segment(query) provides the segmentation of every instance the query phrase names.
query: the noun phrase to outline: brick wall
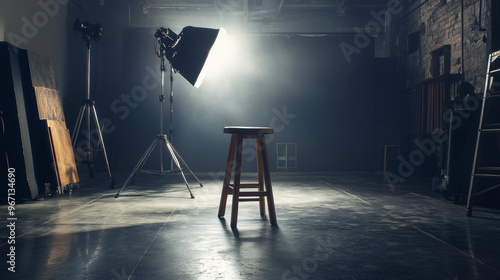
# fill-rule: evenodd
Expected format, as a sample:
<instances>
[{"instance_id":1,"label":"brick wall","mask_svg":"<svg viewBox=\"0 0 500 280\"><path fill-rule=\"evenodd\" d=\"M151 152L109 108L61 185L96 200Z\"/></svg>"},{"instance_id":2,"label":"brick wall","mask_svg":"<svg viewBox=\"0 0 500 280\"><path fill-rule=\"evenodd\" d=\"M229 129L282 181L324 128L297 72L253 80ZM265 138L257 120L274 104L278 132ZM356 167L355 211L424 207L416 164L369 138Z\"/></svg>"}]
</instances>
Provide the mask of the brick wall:
<instances>
[{"instance_id":1,"label":"brick wall","mask_svg":"<svg viewBox=\"0 0 500 280\"><path fill-rule=\"evenodd\" d=\"M436 0L420 0L406 6L405 11L400 14L396 25L398 68L402 88L408 88L417 84L424 80L432 77L431 70L431 52L446 45L450 45L451 49L450 58L450 74L463 74L464 80L475 86L476 92L482 92L488 55L491 50L488 31L481 31L481 27L490 30L490 0L463 0ZM410 34L414 34L413 39L418 38L414 51L409 53L408 39ZM464 15L463 26L462 25L462 15Z\"/></svg>"}]
</instances>

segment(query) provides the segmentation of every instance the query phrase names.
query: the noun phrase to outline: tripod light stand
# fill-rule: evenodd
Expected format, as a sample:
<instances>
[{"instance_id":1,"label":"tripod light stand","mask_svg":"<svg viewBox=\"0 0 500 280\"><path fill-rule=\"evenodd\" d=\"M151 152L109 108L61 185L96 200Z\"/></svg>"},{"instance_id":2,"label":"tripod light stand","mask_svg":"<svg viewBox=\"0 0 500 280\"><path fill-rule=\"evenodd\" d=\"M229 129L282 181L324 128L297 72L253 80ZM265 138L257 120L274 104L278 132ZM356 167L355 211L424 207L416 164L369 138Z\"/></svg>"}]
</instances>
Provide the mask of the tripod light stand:
<instances>
[{"instance_id":1,"label":"tripod light stand","mask_svg":"<svg viewBox=\"0 0 500 280\"><path fill-rule=\"evenodd\" d=\"M164 174L163 165L163 145L164 143L171 155L171 170L174 162L178 169L192 198L194 198L181 166L181 163L198 182L202 188L203 185L190 169L163 132L163 103L165 98L164 93L164 85L165 59L170 60L170 137L172 137L173 89L173 72L176 71L182 75L192 84L198 87L204 75L202 69L209 54L211 48L218 36L219 30L203 28L187 27L178 35L171 30L166 28L161 28L154 34L160 45L158 54L161 59L161 92L159 100L160 102L160 132L137 163L133 170L115 196L116 199L131 179L135 176L136 172L140 171L162 175ZM143 166L159 142L160 144L160 171L141 170Z\"/></svg>"},{"instance_id":2,"label":"tripod light stand","mask_svg":"<svg viewBox=\"0 0 500 280\"><path fill-rule=\"evenodd\" d=\"M86 98L82 103L72 135L72 147L75 149L82 122L85 116L86 124L86 161L83 162L88 164L89 172L89 178L94 178L94 164L96 155L101 145L110 181L110 187L114 187L115 184L111 174L106 149L104 143L102 134L95 107L95 101L90 99L90 76L91 54L91 41L98 41L102 35L102 27L98 24L90 24L77 19L74 24L74 29L82 33L82 39L86 42L87 56L86 89ZM97 131L98 138L98 142L96 147L92 149L91 136L91 119L93 119L95 127Z\"/></svg>"}]
</instances>

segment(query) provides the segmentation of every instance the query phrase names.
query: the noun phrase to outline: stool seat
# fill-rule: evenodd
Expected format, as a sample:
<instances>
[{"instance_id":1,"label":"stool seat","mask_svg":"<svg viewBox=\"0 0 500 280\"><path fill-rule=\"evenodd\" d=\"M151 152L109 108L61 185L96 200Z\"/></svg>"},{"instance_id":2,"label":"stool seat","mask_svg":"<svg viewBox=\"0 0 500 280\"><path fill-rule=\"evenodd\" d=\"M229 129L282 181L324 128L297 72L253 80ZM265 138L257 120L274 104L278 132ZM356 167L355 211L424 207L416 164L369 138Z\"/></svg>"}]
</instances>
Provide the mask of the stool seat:
<instances>
[{"instance_id":1,"label":"stool seat","mask_svg":"<svg viewBox=\"0 0 500 280\"><path fill-rule=\"evenodd\" d=\"M271 225L277 225L270 173L267 151L265 140L265 134L273 134L273 128L267 127L225 126L224 133L231 134L231 139L222 190L221 199L219 207L218 217L222 218L225 214L226 203L228 195L232 195L231 227L235 229L237 225L238 207L239 201L259 201L260 215L265 217L265 202L267 201ZM241 183L242 149L244 139L255 139L256 143L257 175L258 183ZM241 189L247 189L252 188L257 189L254 191L241 191ZM234 166L234 183L231 182L233 168Z\"/></svg>"},{"instance_id":2,"label":"stool seat","mask_svg":"<svg viewBox=\"0 0 500 280\"><path fill-rule=\"evenodd\" d=\"M272 134L273 132L273 128L269 127L257 127L237 126L228 126L224 127L224 133L230 134L247 135L254 135L258 136L260 134Z\"/></svg>"}]
</instances>

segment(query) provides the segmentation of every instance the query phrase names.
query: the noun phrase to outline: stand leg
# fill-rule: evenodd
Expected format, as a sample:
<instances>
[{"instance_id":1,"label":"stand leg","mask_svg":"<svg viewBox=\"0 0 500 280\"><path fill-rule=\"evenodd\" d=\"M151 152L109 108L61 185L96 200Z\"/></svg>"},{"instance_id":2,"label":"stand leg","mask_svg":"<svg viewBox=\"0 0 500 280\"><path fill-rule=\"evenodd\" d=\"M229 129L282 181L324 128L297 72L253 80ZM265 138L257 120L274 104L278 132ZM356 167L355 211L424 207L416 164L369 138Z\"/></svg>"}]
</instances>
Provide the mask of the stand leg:
<instances>
[{"instance_id":1,"label":"stand leg","mask_svg":"<svg viewBox=\"0 0 500 280\"><path fill-rule=\"evenodd\" d=\"M125 187L134 176L138 170L140 170L143 166L149 156L154 149L158 142L160 138L156 137L155 139L150 145L140 159L129 176L128 177L120 189L115 196L115 198L118 198L120 194Z\"/></svg>"},{"instance_id":2,"label":"stand leg","mask_svg":"<svg viewBox=\"0 0 500 280\"><path fill-rule=\"evenodd\" d=\"M90 107L89 100L86 100L82 105L79 112L72 135L72 146L74 150L75 148L79 133L80 133L81 125L83 121L84 115L87 115L87 125L89 128L88 122L89 116L88 111L89 113ZM87 154L87 160L84 162L88 164L89 173L89 178L94 178L93 166L93 162L90 158L91 149L90 144L90 135L89 133L87 140L87 149L85 153Z\"/></svg>"},{"instance_id":3,"label":"stand leg","mask_svg":"<svg viewBox=\"0 0 500 280\"><path fill-rule=\"evenodd\" d=\"M90 134L91 136L91 130L90 126L91 122L91 106L87 104L86 109L86 127L88 135L86 141L87 139L87 161L89 164L89 178L95 178L94 171L94 162L95 156L91 148L92 142L91 144L91 139Z\"/></svg>"},{"instance_id":4,"label":"stand leg","mask_svg":"<svg viewBox=\"0 0 500 280\"><path fill-rule=\"evenodd\" d=\"M99 140L97 145L95 149L96 154L101 144L103 149L104 157L107 169L110 180L110 187L114 189L115 183L112 177L111 172L102 133L98 119L97 113L94 105L94 101L90 100L85 100L80 109L74 129L72 135L72 146L74 150L76 148L76 144L83 120L85 114L86 115L87 129L87 159L87 163L89 166L89 178L93 178L93 163L95 156L92 152L91 142L90 135L90 119L93 118L95 127L96 128Z\"/></svg>"},{"instance_id":5,"label":"stand leg","mask_svg":"<svg viewBox=\"0 0 500 280\"><path fill-rule=\"evenodd\" d=\"M95 106L91 106L91 110L93 114L95 125L97 129L99 140L99 144L98 142L97 149L98 149L100 144L102 146L103 150L104 157L110 181L110 187L114 189L115 183L112 177L108 159L107 154L106 148L104 144L101 127L100 126L97 115L96 111Z\"/></svg>"},{"instance_id":6,"label":"stand leg","mask_svg":"<svg viewBox=\"0 0 500 280\"><path fill-rule=\"evenodd\" d=\"M180 172L183 179L190 194L191 198L194 198L186 178L183 172L181 166L181 162L185 166L198 181L200 184L202 186L200 181L194 175L182 158L180 156L173 146L168 140L166 135L162 134L158 134L155 139L150 145L139 161L118 192L115 196L115 198L118 198L121 192L129 182L133 178L137 171L141 170L143 166L147 160L158 143L160 141L164 142L165 145L171 154L172 158ZM164 175L159 173L158 175ZM162 147L163 144L159 146Z\"/></svg>"},{"instance_id":7,"label":"stand leg","mask_svg":"<svg viewBox=\"0 0 500 280\"><path fill-rule=\"evenodd\" d=\"M191 198L195 198L194 197L191 191L188 183L180 165L173 148L171 144L165 136L164 141L165 139L165 143L169 151L170 151L172 160L174 161L177 167L178 169L179 167L180 172L188 190L191 196Z\"/></svg>"},{"instance_id":8,"label":"stand leg","mask_svg":"<svg viewBox=\"0 0 500 280\"><path fill-rule=\"evenodd\" d=\"M186 168L190 173L197 181L200 185L200 187L203 187L203 184L201 182L192 171L173 146L172 142L171 144L170 142L171 146L171 147L177 158L180 162L180 163L186 167Z\"/></svg>"},{"instance_id":9,"label":"stand leg","mask_svg":"<svg viewBox=\"0 0 500 280\"><path fill-rule=\"evenodd\" d=\"M71 135L73 149L75 148L76 144L77 136L78 136L83 118L86 105L87 104L83 104L80 108L80 110L76 121L72 135L72 137Z\"/></svg>"}]
</instances>

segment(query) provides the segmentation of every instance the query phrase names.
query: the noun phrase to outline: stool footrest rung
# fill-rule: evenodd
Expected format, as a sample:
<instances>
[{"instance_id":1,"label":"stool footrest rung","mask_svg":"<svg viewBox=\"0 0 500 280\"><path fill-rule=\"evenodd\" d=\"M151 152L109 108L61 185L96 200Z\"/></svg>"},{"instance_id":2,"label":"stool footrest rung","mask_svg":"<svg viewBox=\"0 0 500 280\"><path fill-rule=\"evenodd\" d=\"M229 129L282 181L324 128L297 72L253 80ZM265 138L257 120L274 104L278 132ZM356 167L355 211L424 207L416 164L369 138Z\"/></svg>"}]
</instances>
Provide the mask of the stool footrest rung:
<instances>
[{"instance_id":1,"label":"stool footrest rung","mask_svg":"<svg viewBox=\"0 0 500 280\"><path fill-rule=\"evenodd\" d=\"M483 177L496 178L500 178L500 174L480 174L476 173L475 175L474 173L474 176L479 177Z\"/></svg>"},{"instance_id":2,"label":"stool footrest rung","mask_svg":"<svg viewBox=\"0 0 500 280\"><path fill-rule=\"evenodd\" d=\"M260 201L260 198L240 198L239 201L243 202L252 201Z\"/></svg>"},{"instance_id":3,"label":"stool footrest rung","mask_svg":"<svg viewBox=\"0 0 500 280\"><path fill-rule=\"evenodd\" d=\"M254 182L254 184L248 183L242 184L240 183L239 187L242 188L259 188L259 184L255 184ZM230 184L228 185L234 188L234 184Z\"/></svg>"},{"instance_id":4,"label":"stool footrest rung","mask_svg":"<svg viewBox=\"0 0 500 280\"><path fill-rule=\"evenodd\" d=\"M256 196L260 197L263 196L267 196L268 193L264 191L260 192L259 191L255 192L240 192L239 195L241 197L245 197Z\"/></svg>"}]
</instances>

